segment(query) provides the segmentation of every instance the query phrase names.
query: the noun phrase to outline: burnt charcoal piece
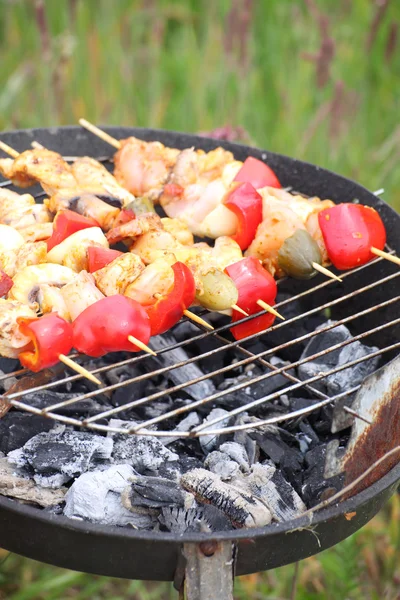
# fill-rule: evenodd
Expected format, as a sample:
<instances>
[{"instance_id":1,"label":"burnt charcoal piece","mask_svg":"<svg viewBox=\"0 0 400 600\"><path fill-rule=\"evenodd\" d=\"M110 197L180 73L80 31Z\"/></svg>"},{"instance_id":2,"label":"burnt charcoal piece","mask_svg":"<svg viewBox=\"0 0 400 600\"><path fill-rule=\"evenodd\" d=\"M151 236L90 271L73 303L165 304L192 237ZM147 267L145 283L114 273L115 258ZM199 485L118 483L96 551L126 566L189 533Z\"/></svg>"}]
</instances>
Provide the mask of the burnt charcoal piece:
<instances>
[{"instance_id":1,"label":"burnt charcoal piece","mask_svg":"<svg viewBox=\"0 0 400 600\"><path fill-rule=\"evenodd\" d=\"M321 372L327 371L367 355L375 351L377 347L369 347L357 341L328 353L310 362L306 362L298 367L298 375L301 380L316 376ZM379 359L375 358L365 361L313 383L314 387L330 395L338 394L361 383L366 376L375 370ZM351 333L343 324L310 339L300 358L303 359L330 348L336 344L352 339ZM321 326L324 327L331 325L334 321L328 321Z\"/></svg>"},{"instance_id":2,"label":"burnt charcoal piece","mask_svg":"<svg viewBox=\"0 0 400 600\"><path fill-rule=\"evenodd\" d=\"M203 371L198 367L196 363L190 363L176 369L172 368L165 373L165 376L175 384L182 384L194 379L198 378L204 375ZM157 357L152 360L161 366L172 367L177 363L183 361L187 361L189 357L184 348L175 348L174 350L170 350L162 353L158 353ZM204 399L215 391L215 385L208 379L201 381L184 388L186 393L196 400ZM175 338L166 332L161 336L154 336L152 339L152 348L158 352L176 343Z\"/></svg>"},{"instance_id":3,"label":"burnt charcoal piece","mask_svg":"<svg viewBox=\"0 0 400 600\"><path fill-rule=\"evenodd\" d=\"M164 437L159 440L166 446L174 442L180 438L180 433L189 431L195 427L200 424L201 420L199 416L196 412L192 411L184 418L183 418L171 432L171 437ZM173 434L176 433L176 435Z\"/></svg>"},{"instance_id":4,"label":"burnt charcoal piece","mask_svg":"<svg viewBox=\"0 0 400 600\"><path fill-rule=\"evenodd\" d=\"M174 481L179 481L182 475L187 472L195 468L201 468L203 463L195 457L185 456L179 458L179 460L166 462L161 465L158 471L159 476Z\"/></svg>"},{"instance_id":5,"label":"burnt charcoal piece","mask_svg":"<svg viewBox=\"0 0 400 600\"><path fill-rule=\"evenodd\" d=\"M163 528L174 533L182 534L186 532L195 531L199 531L200 527L200 523L203 517L204 511L203 507L194 506L188 509L182 507L170 506L166 506L161 509L161 513L159 517L159 521Z\"/></svg>"},{"instance_id":6,"label":"burnt charcoal piece","mask_svg":"<svg viewBox=\"0 0 400 600\"><path fill-rule=\"evenodd\" d=\"M97 414L102 411L113 407L107 403L107 398L103 395L99 395L95 398L87 399L64 407L57 410L58 413L65 415L73 416L77 415ZM57 403L72 399L80 395L75 393L62 393L49 390L44 390L32 393L31 393L24 396L24 402L36 408L41 409Z\"/></svg>"},{"instance_id":7,"label":"burnt charcoal piece","mask_svg":"<svg viewBox=\"0 0 400 600\"><path fill-rule=\"evenodd\" d=\"M126 526L130 525L140 529L146 529L152 527L153 521L152 516L135 514L131 512L122 505L121 494L129 484L129 479L135 473L129 465L117 465L101 471L93 471L82 475L76 480L68 491L65 498L66 503L64 511L65 516L72 518L110 525Z\"/></svg>"},{"instance_id":8,"label":"burnt charcoal piece","mask_svg":"<svg viewBox=\"0 0 400 600\"><path fill-rule=\"evenodd\" d=\"M322 444L307 452L305 457L305 461L307 468L303 474L302 496L308 507L314 506L322 500L321 496L327 491L335 493L343 487L343 475L336 476L328 479L324 477L327 449L327 444Z\"/></svg>"},{"instance_id":9,"label":"burnt charcoal piece","mask_svg":"<svg viewBox=\"0 0 400 600\"><path fill-rule=\"evenodd\" d=\"M120 434L108 433L114 440L114 447L112 457L115 464L130 464L134 469L140 473L147 471L156 472L164 462L171 461L175 461L179 459L178 455L166 448L157 437L137 434ZM116 420L111 420L110 425L123 423L126 428L138 425L134 422L123 422Z\"/></svg>"},{"instance_id":10,"label":"burnt charcoal piece","mask_svg":"<svg viewBox=\"0 0 400 600\"><path fill-rule=\"evenodd\" d=\"M0 421L0 451L6 454L14 450L23 446L30 439L39 433L48 431L54 427L54 423L51 419L26 413L22 413L14 411L9 411Z\"/></svg>"},{"instance_id":11,"label":"burnt charcoal piece","mask_svg":"<svg viewBox=\"0 0 400 600\"><path fill-rule=\"evenodd\" d=\"M59 426L48 432L38 434L28 441L23 447L8 454L9 461L19 467L28 467L35 473L34 479L43 486L56 485L76 477L98 464L109 461L114 443L111 439L90 433L68 429L63 426ZM52 478L53 474L57 477Z\"/></svg>"},{"instance_id":12,"label":"burnt charcoal piece","mask_svg":"<svg viewBox=\"0 0 400 600\"><path fill-rule=\"evenodd\" d=\"M221 408L214 408L204 420L203 423L206 423L225 416L228 417L215 424L205 428L203 432L208 430L206 429L221 429L225 427L229 424L230 417L228 411ZM200 444L205 454L213 450L218 447L221 440L221 434L211 434L207 435L200 435Z\"/></svg>"},{"instance_id":13,"label":"burnt charcoal piece","mask_svg":"<svg viewBox=\"0 0 400 600\"><path fill-rule=\"evenodd\" d=\"M212 472L219 476L224 481L229 481L235 478L239 473L239 467L238 463L230 459L228 455L222 452L218 451L213 451L209 453L204 462L204 466Z\"/></svg>"},{"instance_id":14,"label":"burnt charcoal piece","mask_svg":"<svg viewBox=\"0 0 400 600\"><path fill-rule=\"evenodd\" d=\"M250 492L221 481L220 477L204 469L195 469L182 476L181 484L184 489L194 494L196 500L203 503L210 504L222 511L235 527L255 527L267 525L271 522L271 514L268 508Z\"/></svg>"},{"instance_id":15,"label":"burnt charcoal piece","mask_svg":"<svg viewBox=\"0 0 400 600\"><path fill-rule=\"evenodd\" d=\"M248 461L250 465L251 465L258 461L259 453L259 447L256 441L252 439L247 431L243 430L239 430L234 433L234 441L241 445L245 448L248 457ZM244 415L239 415L234 424L239 426L244 425L248 423L250 418L247 413L243 414Z\"/></svg>"},{"instance_id":16,"label":"burnt charcoal piece","mask_svg":"<svg viewBox=\"0 0 400 600\"><path fill-rule=\"evenodd\" d=\"M129 486L125 491L124 496L124 506L130 509L136 507L157 508L161 508L165 506L184 506L184 494L178 484L170 480L159 477L136 476L131 478L131 482Z\"/></svg>"},{"instance_id":17,"label":"burnt charcoal piece","mask_svg":"<svg viewBox=\"0 0 400 600\"><path fill-rule=\"evenodd\" d=\"M206 504L202 507L203 509L203 514L200 523L200 529L203 531L227 531L232 529L232 524L222 511L211 505Z\"/></svg>"},{"instance_id":18,"label":"burnt charcoal piece","mask_svg":"<svg viewBox=\"0 0 400 600\"><path fill-rule=\"evenodd\" d=\"M225 453L229 458L237 463L243 472L248 472L250 467L249 459L246 450L243 445L236 442L225 442L219 447L220 452Z\"/></svg>"},{"instance_id":19,"label":"burnt charcoal piece","mask_svg":"<svg viewBox=\"0 0 400 600\"><path fill-rule=\"evenodd\" d=\"M260 498L268 507L275 521L287 521L295 518L305 511L306 507L300 497L289 483L285 479L280 471L276 470L275 466L271 463L265 464L257 464L253 466L251 475L247 479L247 484L256 497Z\"/></svg>"},{"instance_id":20,"label":"burnt charcoal piece","mask_svg":"<svg viewBox=\"0 0 400 600\"><path fill-rule=\"evenodd\" d=\"M145 381L134 382L122 387L118 388L114 391L112 395L111 402L113 406L122 406L130 402L146 396L146 388L148 384L148 380L143 380ZM127 377L123 378L119 381L124 381ZM132 378L136 375L131 375Z\"/></svg>"}]
</instances>

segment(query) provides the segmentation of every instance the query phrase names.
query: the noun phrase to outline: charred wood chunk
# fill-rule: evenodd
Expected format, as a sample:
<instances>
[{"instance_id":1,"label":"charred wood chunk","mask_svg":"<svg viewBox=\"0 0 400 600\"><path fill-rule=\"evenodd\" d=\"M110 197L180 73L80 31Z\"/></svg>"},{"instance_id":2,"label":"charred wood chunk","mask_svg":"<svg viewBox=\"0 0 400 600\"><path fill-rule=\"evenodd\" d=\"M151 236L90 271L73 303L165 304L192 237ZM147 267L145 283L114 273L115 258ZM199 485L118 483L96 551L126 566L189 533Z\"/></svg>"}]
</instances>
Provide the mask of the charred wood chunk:
<instances>
[{"instance_id":1,"label":"charred wood chunk","mask_svg":"<svg viewBox=\"0 0 400 600\"><path fill-rule=\"evenodd\" d=\"M244 446L236 442L226 442L221 445L219 449L222 453L226 454L229 458L237 463L243 472L248 472L250 467L249 457Z\"/></svg>"},{"instance_id":2,"label":"charred wood chunk","mask_svg":"<svg viewBox=\"0 0 400 600\"><path fill-rule=\"evenodd\" d=\"M39 434L30 439L23 447L8 454L8 460L20 468L26 468L34 472L34 480L46 487L51 487L59 485L85 472L96 465L110 460L113 444L112 439L86 432L72 430L60 425L48 432Z\"/></svg>"},{"instance_id":3,"label":"charred wood chunk","mask_svg":"<svg viewBox=\"0 0 400 600\"><path fill-rule=\"evenodd\" d=\"M177 483L161 477L156 477L136 476L131 478L132 482L125 494L125 506L131 509L135 506L153 508L160 508L164 506L177 506L179 507L184 505L184 493Z\"/></svg>"},{"instance_id":4,"label":"charred wood chunk","mask_svg":"<svg viewBox=\"0 0 400 600\"><path fill-rule=\"evenodd\" d=\"M29 439L42 432L46 432L54 427L54 422L50 419L41 416L11 411L0 419L0 451L6 454L25 445Z\"/></svg>"},{"instance_id":5,"label":"charred wood chunk","mask_svg":"<svg viewBox=\"0 0 400 600\"><path fill-rule=\"evenodd\" d=\"M279 521L287 521L295 518L305 511L306 507L302 500L291 485L284 477L280 471L276 469L272 462L268 464L257 464L253 466L251 475L248 477L247 484L256 497L268 506L274 520Z\"/></svg>"},{"instance_id":6,"label":"charred wood chunk","mask_svg":"<svg viewBox=\"0 0 400 600\"><path fill-rule=\"evenodd\" d=\"M267 507L259 500L250 493L223 482L218 476L204 469L195 469L182 476L181 480L181 484L184 489L194 494L195 498L200 502L212 505L222 511L235 527L256 527L266 525L271 522L271 513Z\"/></svg>"},{"instance_id":7,"label":"charred wood chunk","mask_svg":"<svg viewBox=\"0 0 400 600\"><path fill-rule=\"evenodd\" d=\"M222 481L229 481L233 479L238 475L240 470L237 462L231 460L228 455L220 451L212 451L206 458L204 462L204 466L212 472L221 477Z\"/></svg>"}]
</instances>

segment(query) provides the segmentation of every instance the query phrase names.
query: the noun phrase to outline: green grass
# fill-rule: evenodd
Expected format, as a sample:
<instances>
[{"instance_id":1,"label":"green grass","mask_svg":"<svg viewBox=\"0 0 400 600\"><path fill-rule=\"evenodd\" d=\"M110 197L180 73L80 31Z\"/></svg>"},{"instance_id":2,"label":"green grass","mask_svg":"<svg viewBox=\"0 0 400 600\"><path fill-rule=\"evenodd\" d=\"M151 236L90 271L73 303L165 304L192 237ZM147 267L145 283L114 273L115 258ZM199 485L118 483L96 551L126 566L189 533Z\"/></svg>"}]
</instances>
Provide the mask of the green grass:
<instances>
[{"instance_id":1,"label":"green grass","mask_svg":"<svg viewBox=\"0 0 400 600\"><path fill-rule=\"evenodd\" d=\"M191 132L208 131L226 124L245 129L244 141L316 163L353 178L372 189L385 187L385 199L400 210L400 53L397 45L391 53L389 40L400 21L400 1L390 2L370 47L366 47L378 2L363 0L315 0L319 12L329 20L324 47L333 50L334 57L316 62L307 59L321 50L321 36L313 3L300 0L213 0L45 0L45 25L39 25L38 3L28 0L1 0L0 5L0 129L74 124L82 115L96 123L157 127ZM300 564L298 600L382 598L399 598L400 506L396 497L390 507L360 532L342 544ZM169 585L121 581L84 575L50 567L9 555L0 566L0 600L109 599L164 600L177 597ZM237 579L236 598L289 598L294 567L289 566L266 573ZM328 68L326 81L317 86L317 64L322 70ZM231 7L248 6L249 14Z\"/></svg>"}]
</instances>

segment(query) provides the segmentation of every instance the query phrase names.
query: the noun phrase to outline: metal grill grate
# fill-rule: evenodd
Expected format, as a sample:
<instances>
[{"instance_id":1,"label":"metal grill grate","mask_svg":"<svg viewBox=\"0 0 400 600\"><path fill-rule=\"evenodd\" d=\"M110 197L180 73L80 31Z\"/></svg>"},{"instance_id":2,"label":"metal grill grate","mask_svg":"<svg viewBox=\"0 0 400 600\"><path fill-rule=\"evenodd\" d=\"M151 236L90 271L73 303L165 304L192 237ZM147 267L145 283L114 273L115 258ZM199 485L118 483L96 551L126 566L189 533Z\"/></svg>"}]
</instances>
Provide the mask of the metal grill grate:
<instances>
[{"instance_id":1,"label":"metal grill grate","mask_svg":"<svg viewBox=\"0 0 400 600\"><path fill-rule=\"evenodd\" d=\"M24 401L24 396L34 393L59 387L82 378L78 375L60 378L45 384L8 394L2 400L17 408L35 414L43 415L60 422L99 431L111 431L115 433L149 435L160 437L171 436L171 430L168 426L168 421L201 406L212 403L245 388L253 386L278 374L286 378L287 385L275 392L231 410L227 415L198 426L189 432L174 432L174 436L183 438L231 432L273 424L300 418L357 391L360 385L334 396L328 396L313 385L327 377L376 356L399 350L400 342L390 344L366 356L303 380L293 374L293 369L352 343L400 324L400 317L386 321L351 338L306 358L277 367L267 360L268 356L322 334L340 325L351 324L354 320L363 318L388 307L394 308L400 297L396 296L358 312L351 312L345 317L316 331L299 336L256 354L245 347L247 343L294 325L301 320L344 303L349 306L361 296L368 294L400 277L400 270L373 281L372 267L384 259L378 258L365 265L341 275L344 280L362 272L363 279L370 282L359 288L328 302L323 302L303 313L276 324L265 332L253 335L241 341L231 341L224 336L231 324L222 325L213 331L203 329L199 324L199 334L160 349L157 354L164 354L211 337L219 343L218 347L183 361L159 368L151 368L146 373L51 405L41 410ZM64 415L57 412L61 409L132 384L141 382L232 349L240 358L234 363L169 388L81 419ZM267 372L221 390L199 400L194 400L176 409L145 421L130 429L110 426L108 420L129 409L133 409L164 398L168 395L205 380L212 380L221 375L228 376L234 369L251 364L260 364ZM221 427L220 421L236 416L302 387L319 401L300 410L260 420L256 423L242 424ZM275 305L278 310L291 303L311 296L319 297L327 286L339 285L330 280L326 280ZM101 374L115 368L151 360L147 355L143 354L96 368L91 372ZM28 371L21 369L0 377L0 381L12 377L23 377ZM243 318L241 324L265 313L261 310L258 314ZM155 430L154 425L161 427ZM2 186L10 183L5 181Z\"/></svg>"}]
</instances>

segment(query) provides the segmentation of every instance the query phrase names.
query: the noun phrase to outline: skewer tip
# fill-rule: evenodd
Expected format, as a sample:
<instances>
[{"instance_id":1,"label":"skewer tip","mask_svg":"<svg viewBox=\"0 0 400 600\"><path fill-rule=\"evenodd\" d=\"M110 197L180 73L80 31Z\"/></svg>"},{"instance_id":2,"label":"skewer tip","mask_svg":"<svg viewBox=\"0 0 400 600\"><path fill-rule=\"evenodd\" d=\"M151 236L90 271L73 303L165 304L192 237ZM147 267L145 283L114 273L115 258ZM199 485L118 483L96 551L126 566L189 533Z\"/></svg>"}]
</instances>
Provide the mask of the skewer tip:
<instances>
[{"instance_id":1,"label":"skewer tip","mask_svg":"<svg viewBox=\"0 0 400 600\"><path fill-rule=\"evenodd\" d=\"M369 248L373 254L394 263L395 264L400 266L400 258L395 255L390 254L387 252L378 249L374 247Z\"/></svg>"},{"instance_id":2,"label":"skewer tip","mask_svg":"<svg viewBox=\"0 0 400 600\"><path fill-rule=\"evenodd\" d=\"M315 270L321 273L330 278L339 282L342 282L342 279L333 273L333 272L319 264L313 261L312 265Z\"/></svg>"},{"instance_id":3,"label":"skewer tip","mask_svg":"<svg viewBox=\"0 0 400 600\"><path fill-rule=\"evenodd\" d=\"M13 158L16 158L21 154L14 149L4 142L0 140L0 149L7 154Z\"/></svg>"},{"instance_id":4,"label":"skewer tip","mask_svg":"<svg viewBox=\"0 0 400 600\"><path fill-rule=\"evenodd\" d=\"M214 330L214 327L203 319L194 313L188 310L184 310L183 313L184 315L193 321L207 328L207 329Z\"/></svg>"},{"instance_id":5,"label":"skewer tip","mask_svg":"<svg viewBox=\"0 0 400 600\"><path fill-rule=\"evenodd\" d=\"M135 345L142 350L151 355L156 356L158 355L152 350L152 349L132 335L129 335L128 338L129 342L130 342Z\"/></svg>"},{"instance_id":6,"label":"skewer tip","mask_svg":"<svg viewBox=\"0 0 400 600\"><path fill-rule=\"evenodd\" d=\"M69 367L89 380L98 385L101 386L102 382L89 371L74 361L64 354L60 354L58 358L62 362Z\"/></svg>"},{"instance_id":7,"label":"skewer tip","mask_svg":"<svg viewBox=\"0 0 400 600\"><path fill-rule=\"evenodd\" d=\"M240 313L247 317L249 314L237 305L235 304L231 306L232 311L233 310L235 310Z\"/></svg>"},{"instance_id":8,"label":"skewer tip","mask_svg":"<svg viewBox=\"0 0 400 600\"><path fill-rule=\"evenodd\" d=\"M258 301L257 299L257 304L266 311L279 318L284 321L286 319L282 315L271 306L267 303L260 299Z\"/></svg>"},{"instance_id":9,"label":"skewer tip","mask_svg":"<svg viewBox=\"0 0 400 600\"><path fill-rule=\"evenodd\" d=\"M120 141L103 131L99 128L83 118L80 118L78 122L83 127L107 143L111 145L117 149L121 149L121 145Z\"/></svg>"}]
</instances>

